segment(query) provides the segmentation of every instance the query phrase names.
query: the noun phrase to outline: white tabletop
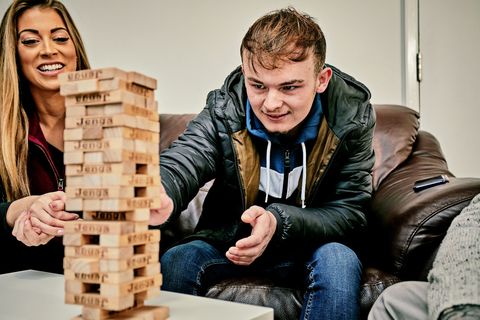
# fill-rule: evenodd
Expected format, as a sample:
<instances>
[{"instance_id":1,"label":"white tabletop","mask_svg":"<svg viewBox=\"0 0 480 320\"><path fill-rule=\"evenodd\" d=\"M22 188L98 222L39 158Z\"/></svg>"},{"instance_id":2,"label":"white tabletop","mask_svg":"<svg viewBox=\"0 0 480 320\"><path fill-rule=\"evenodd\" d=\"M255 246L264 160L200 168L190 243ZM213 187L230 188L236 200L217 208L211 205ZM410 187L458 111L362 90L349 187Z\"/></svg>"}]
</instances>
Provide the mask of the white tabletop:
<instances>
[{"instance_id":1,"label":"white tabletop","mask_svg":"<svg viewBox=\"0 0 480 320\"><path fill-rule=\"evenodd\" d=\"M30 270L0 275L0 320L8 320L45 320L60 320L70 319L81 313L81 306L64 304L64 275L62 275ZM273 320L273 309L264 307L243 304L219 300L161 291L160 295L147 301L146 305L157 305L168 306L170 310L170 320L203 319L214 320L218 319L241 320L249 319L262 320Z\"/></svg>"}]
</instances>

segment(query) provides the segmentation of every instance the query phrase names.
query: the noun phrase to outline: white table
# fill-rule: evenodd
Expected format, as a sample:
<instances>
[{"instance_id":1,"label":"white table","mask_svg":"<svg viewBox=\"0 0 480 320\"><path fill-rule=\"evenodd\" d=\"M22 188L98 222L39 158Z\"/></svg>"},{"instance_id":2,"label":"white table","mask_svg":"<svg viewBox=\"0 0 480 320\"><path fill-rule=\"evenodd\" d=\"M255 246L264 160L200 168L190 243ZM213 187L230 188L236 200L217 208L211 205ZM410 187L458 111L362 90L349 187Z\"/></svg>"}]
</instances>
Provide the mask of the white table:
<instances>
[{"instance_id":1,"label":"white table","mask_svg":"<svg viewBox=\"0 0 480 320\"><path fill-rule=\"evenodd\" d=\"M81 313L81 306L64 304L64 275L62 275L30 270L0 275L0 320L8 320L57 320L64 320L73 318ZM273 320L273 309L269 308L181 294L163 291L158 296L146 301L146 305L157 305L168 306L170 310L170 320L195 319L206 319L213 320L217 319L240 320L248 319L263 320Z\"/></svg>"}]
</instances>

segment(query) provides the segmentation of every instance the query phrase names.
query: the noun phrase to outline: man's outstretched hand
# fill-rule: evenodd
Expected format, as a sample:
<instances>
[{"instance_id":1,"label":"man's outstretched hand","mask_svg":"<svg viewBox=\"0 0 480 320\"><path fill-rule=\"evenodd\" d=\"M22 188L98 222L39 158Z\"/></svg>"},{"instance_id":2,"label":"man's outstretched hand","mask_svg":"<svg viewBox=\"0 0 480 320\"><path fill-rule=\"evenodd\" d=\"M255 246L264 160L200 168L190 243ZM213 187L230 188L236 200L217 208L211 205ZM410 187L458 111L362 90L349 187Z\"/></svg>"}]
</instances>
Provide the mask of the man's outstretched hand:
<instances>
[{"instance_id":1,"label":"man's outstretched hand","mask_svg":"<svg viewBox=\"0 0 480 320\"><path fill-rule=\"evenodd\" d=\"M276 219L272 213L259 206L252 206L243 213L241 218L243 222L248 223L252 226L252 230L251 235L236 242L235 246L230 248L226 253L226 257L234 263L238 265L249 265L262 255L273 236L275 232L277 223Z\"/></svg>"},{"instance_id":2,"label":"man's outstretched hand","mask_svg":"<svg viewBox=\"0 0 480 320\"><path fill-rule=\"evenodd\" d=\"M154 208L150 209L150 217L149 224L155 226L162 224L168 219L171 214L173 210L173 202L171 198L167 195L162 184L160 187L160 208Z\"/></svg>"}]
</instances>

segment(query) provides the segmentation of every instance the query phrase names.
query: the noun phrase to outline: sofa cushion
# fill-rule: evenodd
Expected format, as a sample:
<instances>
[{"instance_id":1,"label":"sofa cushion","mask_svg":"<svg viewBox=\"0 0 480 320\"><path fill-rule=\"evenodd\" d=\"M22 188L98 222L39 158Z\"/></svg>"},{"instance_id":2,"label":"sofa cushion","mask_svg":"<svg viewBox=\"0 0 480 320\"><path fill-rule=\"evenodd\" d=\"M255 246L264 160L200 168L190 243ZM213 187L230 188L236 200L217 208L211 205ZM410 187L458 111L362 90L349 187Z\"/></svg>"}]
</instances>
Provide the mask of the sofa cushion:
<instances>
[{"instance_id":1,"label":"sofa cushion","mask_svg":"<svg viewBox=\"0 0 480 320\"><path fill-rule=\"evenodd\" d=\"M416 138L419 126L419 116L418 112L404 106L392 105L374 105L376 116L376 126L373 139L373 146L376 158L372 173L373 177L373 189L377 190L382 181L400 164L406 160L412 151L412 148Z\"/></svg>"}]
</instances>

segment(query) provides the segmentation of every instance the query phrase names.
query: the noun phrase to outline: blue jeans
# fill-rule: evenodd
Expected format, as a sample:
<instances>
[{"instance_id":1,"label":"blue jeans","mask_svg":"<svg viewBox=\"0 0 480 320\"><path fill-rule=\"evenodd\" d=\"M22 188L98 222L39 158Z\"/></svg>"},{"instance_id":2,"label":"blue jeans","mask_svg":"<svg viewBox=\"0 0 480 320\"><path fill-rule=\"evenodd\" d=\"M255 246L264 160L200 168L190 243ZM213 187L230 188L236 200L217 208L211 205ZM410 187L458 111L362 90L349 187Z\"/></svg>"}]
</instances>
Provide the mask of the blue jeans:
<instances>
[{"instance_id":1,"label":"blue jeans","mask_svg":"<svg viewBox=\"0 0 480 320\"><path fill-rule=\"evenodd\" d=\"M260 275L264 274L285 281L293 276L303 276L305 283L305 289L304 300L301 313L301 319L320 319L324 320L337 319L353 320L359 318L359 293L362 269L361 263L354 252L350 248L338 243L327 243L315 250L308 261L287 261L253 264L248 267L235 265L226 258L224 252L220 252L208 243L200 240L195 240L191 242L179 245L168 250L161 258L161 266L163 277L162 290L172 291L194 295L205 295L208 288L224 279L254 274Z\"/></svg>"}]
</instances>

